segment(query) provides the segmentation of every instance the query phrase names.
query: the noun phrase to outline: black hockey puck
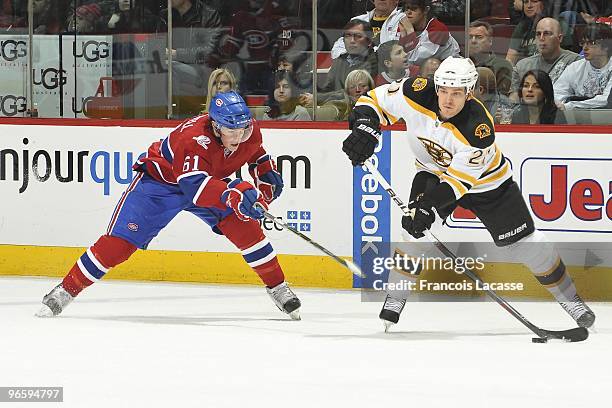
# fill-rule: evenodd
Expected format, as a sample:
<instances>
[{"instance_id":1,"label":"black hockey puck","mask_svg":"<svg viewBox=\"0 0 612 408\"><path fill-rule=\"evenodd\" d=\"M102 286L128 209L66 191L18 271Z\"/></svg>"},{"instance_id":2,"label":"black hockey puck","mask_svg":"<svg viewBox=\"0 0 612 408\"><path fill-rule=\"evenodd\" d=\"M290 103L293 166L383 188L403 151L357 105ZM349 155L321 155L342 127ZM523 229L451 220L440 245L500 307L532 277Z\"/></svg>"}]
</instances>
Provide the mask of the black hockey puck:
<instances>
[{"instance_id":1,"label":"black hockey puck","mask_svg":"<svg viewBox=\"0 0 612 408\"><path fill-rule=\"evenodd\" d=\"M547 343L548 339L546 338L536 337L538 338L532 338L532 343Z\"/></svg>"}]
</instances>

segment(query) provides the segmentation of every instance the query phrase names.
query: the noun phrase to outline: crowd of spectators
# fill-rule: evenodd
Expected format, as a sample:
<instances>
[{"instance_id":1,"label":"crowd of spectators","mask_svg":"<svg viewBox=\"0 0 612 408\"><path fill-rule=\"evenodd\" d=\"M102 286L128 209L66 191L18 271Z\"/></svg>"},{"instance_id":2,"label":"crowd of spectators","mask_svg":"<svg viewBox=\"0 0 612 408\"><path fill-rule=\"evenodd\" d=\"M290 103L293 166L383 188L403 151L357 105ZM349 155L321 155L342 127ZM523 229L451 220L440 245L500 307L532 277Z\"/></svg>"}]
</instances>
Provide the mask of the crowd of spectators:
<instances>
[{"instance_id":1,"label":"crowd of spectators","mask_svg":"<svg viewBox=\"0 0 612 408\"><path fill-rule=\"evenodd\" d=\"M286 120L310 120L315 107L334 105L338 110L338 120L345 119L359 94L368 89L410 76L431 77L443 59L467 53L478 68L480 79L474 92L497 119L501 110L512 109L512 123L564 123L564 111L575 109L596 109L610 107L612 80L612 0L508 0L501 5L495 0L470 0L470 27L464 27L466 0L333 0L319 3L319 52L330 56L328 69L313 67L311 54L312 40L310 36L312 0L170 0L170 12L167 0L32 0L34 34L75 33L85 35L144 34L166 37L171 20L172 42L165 47L166 57L172 59L173 91L175 97L195 97L194 102L179 109L184 116L207 110L211 93L227 87L248 95L262 96L257 104L268 107L263 119ZM0 0L0 28L7 34L28 32L27 2L23 0ZM317 76L317 90L313 90L313 75ZM466 30L468 44L463 44Z\"/></svg>"},{"instance_id":2,"label":"crowd of spectators","mask_svg":"<svg viewBox=\"0 0 612 408\"><path fill-rule=\"evenodd\" d=\"M518 96L521 102L518 107L513 113L511 123L518 124L562 124L566 123L563 112L556 107L553 86L550 76L542 70L534 69L525 73L521 79L518 91Z\"/></svg>"}]
</instances>

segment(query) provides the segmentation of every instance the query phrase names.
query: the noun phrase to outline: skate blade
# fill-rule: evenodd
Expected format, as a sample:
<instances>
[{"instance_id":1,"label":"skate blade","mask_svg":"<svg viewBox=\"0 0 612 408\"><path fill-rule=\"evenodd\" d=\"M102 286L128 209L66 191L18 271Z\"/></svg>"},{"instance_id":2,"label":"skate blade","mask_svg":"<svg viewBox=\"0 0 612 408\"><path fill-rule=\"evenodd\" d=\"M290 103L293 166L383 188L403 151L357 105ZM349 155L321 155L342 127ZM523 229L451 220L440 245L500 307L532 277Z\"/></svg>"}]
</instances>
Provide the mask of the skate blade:
<instances>
[{"instance_id":1,"label":"skate blade","mask_svg":"<svg viewBox=\"0 0 612 408\"><path fill-rule=\"evenodd\" d=\"M592 326L588 328L588 331L594 333L598 333L598 331L594 323Z\"/></svg>"},{"instance_id":2,"label":"skate blade","mask_svg":"<svg viewBox=\"0 0 612 408\"><path fill-rule=\"evenodd\" d=\"M292 320L296 320L297 321L301 320L301 318L299 308L293 311L288 314Z\"/></svg>"},{"instance_id":3,"label":"skate blade","mask_svg":"<svg viewBox=\"0 0 612 408\"><path fill-rule=\"evenodd\" d=\"M394 325L394 323L386 320L383 320L381 319L383 323L384 327L384 332L387 333L388 333L390 328Z\"/></svg>"},{"instance_id":4,"label":"skate blade","mask_svg":"<svg viewBox=\"0 0 612 408\"><path fill-rule=\"evenodd\" d=\"M36 317L45 318L54 317L54 315L52 311L48 306L43 304L40 310L37 312L35 314Z\"/></svg>"}]
</instances>

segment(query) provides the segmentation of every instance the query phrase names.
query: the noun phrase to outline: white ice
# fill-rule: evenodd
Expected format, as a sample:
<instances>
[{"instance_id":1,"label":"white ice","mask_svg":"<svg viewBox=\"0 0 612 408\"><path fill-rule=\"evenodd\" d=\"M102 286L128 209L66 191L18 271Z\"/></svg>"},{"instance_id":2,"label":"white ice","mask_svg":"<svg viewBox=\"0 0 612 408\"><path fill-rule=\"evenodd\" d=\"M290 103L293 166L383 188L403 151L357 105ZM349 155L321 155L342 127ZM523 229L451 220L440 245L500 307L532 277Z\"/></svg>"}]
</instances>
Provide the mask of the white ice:
<instances>
[{"instance_id":1,"label":"white ice","mask_svg":"<svg viewBox=\"0 0 612 408\"><path fill-rule=\"evenodd\" d=\"M359 292L294 288L302 301L302 321L291 321L277 310L262 287L104 281L88 289L56 319L33 318L42 297L59 280L39 278L0 278L0 386L64 386L64 403L43 406L103 408L116 407L283 407L493 407L610 407L612 324L612 304L591 304L598 317L597 330L585 343L550 342L546 344L531 344L532 334L494 302L462 303L408 303L399 324L385 335L378 317L379 303L361 303ZM518 303L514 305L533 322L549 329L567 329L574 324L556 303ZM28 407L30 403L1 403L0 407Z\"/></svg>"}]
</instances>

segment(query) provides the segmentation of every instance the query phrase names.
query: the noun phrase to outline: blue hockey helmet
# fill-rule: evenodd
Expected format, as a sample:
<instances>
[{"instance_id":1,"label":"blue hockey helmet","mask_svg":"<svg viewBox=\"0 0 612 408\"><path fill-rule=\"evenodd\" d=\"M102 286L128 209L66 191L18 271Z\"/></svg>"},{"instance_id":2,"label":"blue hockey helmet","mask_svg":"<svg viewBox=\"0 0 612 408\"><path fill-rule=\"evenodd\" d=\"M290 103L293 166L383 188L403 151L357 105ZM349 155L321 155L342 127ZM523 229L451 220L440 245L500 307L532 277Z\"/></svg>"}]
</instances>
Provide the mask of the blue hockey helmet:
<instances>
[{"instance_id":1,"label":"blue hockey helmet","mask_svg":"<svg viewBox=\"0 0 612 408\"><path fill-rule=\"evenodd\" d=\"M251 113L242 97L234 91L218 93L214 96L209 107L209 116L216 123L218 127L222 127L230 129L244 129L252 126L252 117Z\"/></svg>"},{"instance_id":2,"label":"blue hockey helmet","mask_svg":"<svg viewBox=\"0 0 612 408\"><path fill-rule=\"evenodd\" d=\"M216 93L212 100L209 109L209 114L216 135L225 148L232 152L238 149L239 144L248 140L252 134L253 130L252 116L250 111L241 96L234 91Z\"/></svg>"}]
</instances>

